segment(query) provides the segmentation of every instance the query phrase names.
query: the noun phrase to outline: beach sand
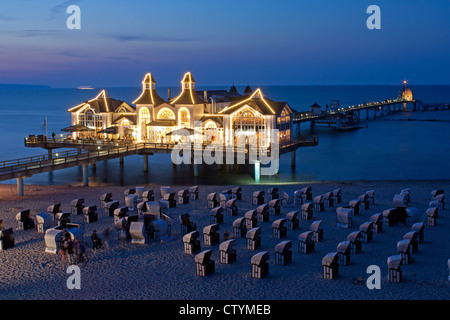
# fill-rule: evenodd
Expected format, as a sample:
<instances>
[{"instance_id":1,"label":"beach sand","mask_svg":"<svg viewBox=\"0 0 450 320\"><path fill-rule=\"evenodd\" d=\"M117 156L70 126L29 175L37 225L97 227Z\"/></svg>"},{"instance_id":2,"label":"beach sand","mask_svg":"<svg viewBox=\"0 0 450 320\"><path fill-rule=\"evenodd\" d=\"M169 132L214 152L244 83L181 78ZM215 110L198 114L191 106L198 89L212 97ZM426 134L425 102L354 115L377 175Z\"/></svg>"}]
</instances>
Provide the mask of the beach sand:
<instances>
[{"instance_id":1,"label":"beach sand","mask_svg":"<svg viewBox=\"0 0 450 320\"><path fill-rule=\"evenodd\" d=\"M280 239L272 239L272 216L270 222L258 223L262 230L262 246L256 251L247 250L245 238L236 239L237 261L227 265L219 263L219 245L204 246L202 231L204 227L210 224L210 210L206 206L207 194L224 190L235 186L200 186L200 199L169 210L169 216L173 219L172 234L174 239L168 242L150 241L143 245L127 243L122 246L118 240L112 217L107 217L99 210L99 221L91 224L84 224L81 216L71 215L71 222L81 224L89 250L87 262L78 264L81 270L81 290L69 290L65 284L69 276L59 256L44 252L44 236L33 230L17 230L16 213L29 208L35 214L46 210L47 206L60 201L62 211L70 211L70 201L77 198L85 198L85 205L96 205L100 208L99 195L111 191L114 199L124 203L123 191L129 187L123 186L105 187L53 186L25 186L25 197L17 197L15 185L0 185L0 215L4 228L13 227L16 247L0 252L0 299L143 299L166 300L237 300L376 299L450 299L450 285L447 261L450 257L450 226L449 209L439 211L437 226L425 226L424 236L425 241L412 256L414 260L411 264L402 266L403 283L388 283L387 278L387 257L397 254L396 244L411 228L401 223L391 227L384 226L382 234L375 234L372 242L362 244L362 252L351 256L351 265L339 267L339 276L334 280L322 280L322 258L328 253L336 250L336 246L374 214L392 207L392 197L406 187L411 189L411 206L420 209L421 221L425 221L425 212L428 207L431 189L450 190L450 181L360 181L356 182L327 182L277 185L281 192L297 190L311 184L314 197L337 188L342 188L342 206L371 189L375 189L375 205L355 216L353 226L347 229L337 227L335 219L336 205L314 215L312 220L301 220L299 229L287 232L287 237ZM184 254L178 216L182 213L189 213L199 230L202 250L212 249L216 272L208 277L197 277L195 271L194 255ZM308 230L314 220L321 220L325 236L312 253L306 254L298 253L298 234ZM268 250L270 257L269 275L262 279L251 279L250 259L255 253ZM292 262L286 266L275 265L274 246L284 240L292 240ZM257 207L251 203L253 190L268 190L268 185L243 185L243 200L238 201L239 218L249 210ZM369 290L364 281L368 276L366 270L369 265L378 265L381 270L381 290ZM112 229L108 246L94 252L89 238L95 228L102 238L106 226ZM225 216L220 228L221 238L224 230L233 234L232 223L237 217ZM300 210L300 206L282 207L281 212L275 219L284 218L286 213L295 210ZM159 197L159 186L149 185L145 189L154 189L157 201ZM190 186L170 186L174 192Z\"/></svg>"}]
</instances>

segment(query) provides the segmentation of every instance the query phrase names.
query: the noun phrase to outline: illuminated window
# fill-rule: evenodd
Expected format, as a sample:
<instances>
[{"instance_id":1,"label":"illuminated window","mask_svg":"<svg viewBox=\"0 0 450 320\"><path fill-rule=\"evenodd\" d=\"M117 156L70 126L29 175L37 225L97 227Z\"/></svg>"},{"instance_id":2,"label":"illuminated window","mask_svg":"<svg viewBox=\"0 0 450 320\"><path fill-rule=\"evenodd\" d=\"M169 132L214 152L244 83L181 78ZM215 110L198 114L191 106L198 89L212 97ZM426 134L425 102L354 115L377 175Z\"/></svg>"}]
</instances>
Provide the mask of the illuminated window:
<instances>
[{"instance_id":1,"label":"illuminated window","mask_svg":"<svg viewBox=\"0 0 450 320\"><path fill-rule=\"evenodd\" d=\"M167 108L165 108L160 110L157 116L158 119L175 119L175 115L173 111Z\"/></svg>"},{"instance_id":2,"label":"illuminated window","mask_svg":"<svg viewBox=\"0 0 450 320\"><path fill-rule=\"evenodd\" d=\"M279 117L277 117L277 123L279 124L283 123L287 123L290 122L290 116L286 109L283 109L283 110Z\"/></svg>"},{"instance_id":3,"label":"illuminated window","mask_svg":"<svg viewBox=\"0 0 450 320\"><path fill-rule=\"evenodd\" d=\"M217 128L216 124L212 121L210 121L205 125L205 129L217 129Z\"/></svg>"},{"instance_id":4,"label":"illuminated window","mask_svg":"<svg viewBox=\"0 0 450 320\"><path fill-rule=\"evenodd\" d=\"M102 115L95 114L94 110L90 108L87 108L84 113L79 113L78 116L78 124L89 127L102 127Z\"/></svg>"},{"instance_id":5,"label":"illuminated window","mask_svg":"<svg viewBox=\"0 0 450 320\"><path fill-rule=\"evenodd\" d=\"M140 109L139 114L140 112L140 117L141 123L143 123L148 124L150 121L150 113L148 109L149 108L144 107Z\"/></svg>"},{"instance_id":6,"label":"illuminated window","mask_svg":"<svg viewBox=\"0 0 450 320\"><path fill-rule=\"evenodd\" d=\"M183 108L179 110L180 126L183 127L189 127L190 125L190 113L188 109L187 108Z\"/></svg>"}]
</instances>

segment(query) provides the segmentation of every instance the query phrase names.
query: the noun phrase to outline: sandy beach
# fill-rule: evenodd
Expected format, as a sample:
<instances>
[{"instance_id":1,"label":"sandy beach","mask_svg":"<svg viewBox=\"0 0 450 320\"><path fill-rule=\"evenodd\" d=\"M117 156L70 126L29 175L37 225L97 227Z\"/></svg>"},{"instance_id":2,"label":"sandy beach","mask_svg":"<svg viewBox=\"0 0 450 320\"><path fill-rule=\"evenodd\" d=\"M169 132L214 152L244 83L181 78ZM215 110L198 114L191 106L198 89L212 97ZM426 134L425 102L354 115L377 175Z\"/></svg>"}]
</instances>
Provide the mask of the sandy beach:
<instances>
[{"instance_id":1,"label":"sandy beach","mask_svg":"<svg viewBox=\"0 0 450 320\"><path fill-rule=\"evenodd\" d=\"M450 190L450 181L359 181L355 182L325 182L277 185L281 192L297 190L307 185L312 186L313 197L338 188L342 188L342 206L371 189L375 189L375 205L355 216L352 228L344 229L336 226L336 205L314 215L312 220L300 220L299 229L287 232L287 237L280 239L272 239L272 216L270 221L258 224L262 230L262 246L256 251L247 250L245 237L236 239L237 261L227 265L219 263L219 245L204 246L202 231L204 227L210 224L210 210L206 205L206 196L212 192L218 192L235 186L200 186L200 199L169 209L169 216L173 219L172 232L173 240L168 242L149 240L145 245L133 244L129 241L123 246L118 240L112 217L107 217L99 210L99 222L84 225L82 216L71 215L71 222L81 224L89 251L87 262L78 264L81 270L81 290L69 290L66 285L68 275L59 255L44 253L44 236L33 230L17 230L16 214L21 210L30 209L33 215L46 210L47 206L60 201L62 211L70 211L70 200L84 197L86 205L100 205L100 195L111 191L114 200L124 203L123 190L134 186L96 187L66 186L25 186L25 197L16 197L15 185L0 185L0 217L3 221L3 228L14 227L15 247L4 251L0 252L0 299L87 299L91 300L110 299L194 300L267 300L344 299L394 299L407 300L450 299L450 285L447 261L450 257L450 220L447 209L440 211L436 227L426 226L424 233L425 241L412 256L414 260L411 264L402 266L403 283L388 283L387 278L387 258L397 253L396 244L411 228L401 223L391 227L384 227L382 234L375 234L372 242L362 244L362 252L351 256L351 265L339 267L339 276L334 280L323 280L321 274L321 261L326 254L336 250L336 246L374 214L392 207L392 197L406 187L411 189L411 206L419 209L423 222L430 198L430 191L436 189ZM184 254L178 215L188 212L199 229L202 250L211 249L217 272L207 277L197 277L195 271L194 255ZM298 234L308 230L314 220L321 220L325 236L312 253L306 254L298 253ZM268 250L270 257L269 275L262 279L251 279L250 259L255 253ZM238 202L238 217L244 216L245 212L256 207L251 201L252 191L261 190L267 191L268 185L243 185L243 199ZM275 265L274 246L284 240L292 240L292 262L286 266ZM380 290L369 290L364 281L368 276L366 270L369 265L378 265L381 269L382 278ZM112 230L108 244L99 250L93 251L90 236L95 228L102 239L106 227ZM221 240L224 231L233 232L232 223L237 217L225 216L220 228ZM281 213L275 219L284 218L289 211L300 210L299 206L281 207ZM159 186L147 184L146 189L153 189L159 200ZM174 192L190 186L170 186Z\"/></svg>"}]
</instances>

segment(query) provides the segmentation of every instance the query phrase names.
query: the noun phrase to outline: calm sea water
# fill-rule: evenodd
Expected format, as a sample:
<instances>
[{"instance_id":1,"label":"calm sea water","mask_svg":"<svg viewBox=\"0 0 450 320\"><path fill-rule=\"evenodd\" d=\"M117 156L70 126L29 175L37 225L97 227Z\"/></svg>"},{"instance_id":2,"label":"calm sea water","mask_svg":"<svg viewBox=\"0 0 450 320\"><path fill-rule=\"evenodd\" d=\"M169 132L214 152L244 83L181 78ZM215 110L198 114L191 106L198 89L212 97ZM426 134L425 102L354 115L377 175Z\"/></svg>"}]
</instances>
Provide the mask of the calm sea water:
<instances>
[{"instance_id":1,"label":"calm sea water","mask_svg":"<svg viewBox=\"0 0 450 320\"><path fill-rule=\"evenodd\" d=\"M450 179L450 166L448 160L450 156L450 121L424 121L433 119L450 120L450 111L431 112L407 112L389 116L389 119L399 120L418 119L422 121L370 120L366 128L345 132L341 132L326 128L310 129L309 124L302 124L301 133L319 135L319 145L311 148L302 148L297 151L296 170L292 171L290 154L281 156L279 175L271 177L262 177L261 183L279 183L340 180L407 180L411 179L428 180ZM61 129L70 125L70 114L67 109L93 97L103 88L91 90L63 89L9 89L0 89L1 140L0 161L42 154L46 154L46 150L35 148L25 148L23 139L30 134L45 134L44 117L48 122L48 134L59 133ZM182 185L199 184L253 184L252 167L241 168L241 173L237 173L231 168L218 171L214 168L206 166L200 167L200 177L193 177L193 168L188 165L173 167L169 155L154 155L149 158L149 173L142 172L142 156L125 157L125 166L121 169L118 159L97 163L97 171L89 173L91 185L110 184L178 184ZM315 102L324 105L339 99L341 106L395 98L401 86L394 86L274 86L262 87L263 92L272 100L287 101L296 111L306 110ZM53 184L64 185L81 183L81 168L77 167L37 175L24 180L28 184ZM450 102L450 86L410 86L415 98L427 102ZM105 88L113 98L132 102L140 93L140 88ZM158 91L163 98L167 98L167 88L159 88ZM209 89L228 89L228 87L199 87L198 90ZM179 88L171 88L172 96L178 93ZM5 181L11 184L16 181ZM243 88L237 88L242 93Z\"/></svg>"}]
</instances>

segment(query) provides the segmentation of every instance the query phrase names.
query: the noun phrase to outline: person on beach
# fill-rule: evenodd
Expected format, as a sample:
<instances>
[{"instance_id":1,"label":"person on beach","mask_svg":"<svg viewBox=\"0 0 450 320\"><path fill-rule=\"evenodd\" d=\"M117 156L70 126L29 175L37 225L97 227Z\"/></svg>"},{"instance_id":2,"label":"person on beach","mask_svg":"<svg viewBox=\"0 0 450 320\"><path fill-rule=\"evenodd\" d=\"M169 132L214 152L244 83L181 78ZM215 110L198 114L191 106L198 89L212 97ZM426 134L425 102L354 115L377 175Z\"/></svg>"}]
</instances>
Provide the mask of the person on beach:
<instances>
[{"instance_id":1,"label":"person on beach","mask_svg":"<svg viewBox=\"0 0 450 320\"><path fill-rule=\"evenodd\" d=\"M125 228L123 228L119 230L119 239L122 245L124 245L126 241L126 232Z\"/></svg>"},{"instance_id":2,"label":"person on beach","mask_svg":"<svg viewBox=\"0 0 450 320\"><path fill-rule=\"evenodd\" d=\"M79 262L83 262L85 261L85 257L84 256L86 252L86 248L84 242L79 242L76 251L77 257L77 261Z\"/></svg>"},{"instance_id":3,"label":"person on beach","mask_svg":"<svg viewBox=\"0 0 450 320\"><path fill-rule=\"evenodd\" d=\"M71 238L69 236L64 243L64 245L66 252L67 256L67 260L70 265L73 264L73 253L74 255L73 246L73 242Z\"/></svg>"},{"instance_id":4,"label":"person on beach","mask_svg":"<svg viewBox=\"0 0 450 320\"><path fill-rule=\"evenodd\" d=\"M59 250L58 248L58 253L61 257L61 261L63 265L65 265L67 260L66 248L65 250L64 246L60 246Z\"/></svg>"},{"instance_id":5,"label":"person on beach","mask_svg":"<svg viewBox=\"0 0 450 320\"><path fill-rule=\"evenodd\" d=\"M110 230L108 226L106 226L103 232L104 238L104 245L107 249L108 247L108 243L110 232Z\"/></svg>"},{"instance_id":6,"label":"person on beach","mask_svg":"<svg viewBox=\"0 0 450 320\"><path fill-rule=\"evenodd\" d=\"M102 244L102 242L97 233L96 230L94 230L91 236L91 238L93 245L93 250L101 248Z\"/></svg>"},{"instance_id":7,"label":"person on beach","mask_svg":"<svg viewBox=\"0 0 450 320\"><path fill-rule=\"evenodd\" d=\"M74 254L77 254L78 247L80 243L80 242L76 237L73 242L73 250Z\"/></svg>"}]
</instances>

